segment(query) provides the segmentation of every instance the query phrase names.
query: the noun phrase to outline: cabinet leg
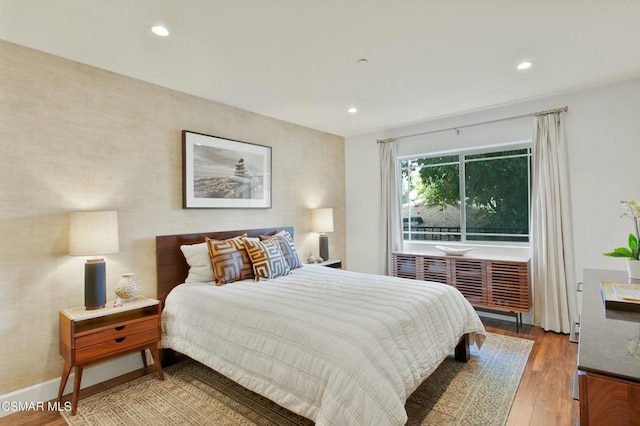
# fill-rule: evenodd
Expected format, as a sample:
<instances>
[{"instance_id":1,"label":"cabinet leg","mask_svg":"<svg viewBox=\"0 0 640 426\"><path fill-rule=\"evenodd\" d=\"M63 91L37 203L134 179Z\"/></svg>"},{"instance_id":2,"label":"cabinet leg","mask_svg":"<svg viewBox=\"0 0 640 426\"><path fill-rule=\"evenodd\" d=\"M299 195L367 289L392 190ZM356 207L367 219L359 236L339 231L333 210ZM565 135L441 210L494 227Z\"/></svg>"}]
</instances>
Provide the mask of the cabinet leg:
<instances>
[{"instance_id":1,"label":"cabinet leg","mask_svg":"<svg viewBox=\"0 0 640 426\"><path fill-rule=\"evenodd\" d=\"M164 380L164 377L161 364L157 346L158 345L154 344L148 347L150 351L152 357L154 361L155 366L161 380Z\"/></svg>"},{"instance_id":2,"label":"cabinet leg","mask_svg":"<svg viewBox=\"0 0 640 426\"><path fill-rule=\"evenodd\" d=\"M75 369L74 388L72 396L72 410L71 415L76 415L77 406L79 395L81 381L82 377L83 367L81 366L76 366Z\"/></svg>"},{"instance_id":3,"label":"cabinet leg","mask_svg":"<svg viewBox=\"0 0 640 426\"><path fill-rule=\"evenodd\" d=\"M144 369L145 368L149 365L147 365L147 360L145 352L145 349L143 349L140 351L141 355Z\"/></svg>"},{"instance_id":4,"label":"cabinet leg","mask_svg":"<svg viewBox=\"0 0 640 426\"><path fill-rule=\"evenodd\" d=\"M63 371L61 378L61 380L58 395L58 400L60 401L61 399L70 374L72 368L71 363L65 360Z\"/></svg>"}]
</instances>

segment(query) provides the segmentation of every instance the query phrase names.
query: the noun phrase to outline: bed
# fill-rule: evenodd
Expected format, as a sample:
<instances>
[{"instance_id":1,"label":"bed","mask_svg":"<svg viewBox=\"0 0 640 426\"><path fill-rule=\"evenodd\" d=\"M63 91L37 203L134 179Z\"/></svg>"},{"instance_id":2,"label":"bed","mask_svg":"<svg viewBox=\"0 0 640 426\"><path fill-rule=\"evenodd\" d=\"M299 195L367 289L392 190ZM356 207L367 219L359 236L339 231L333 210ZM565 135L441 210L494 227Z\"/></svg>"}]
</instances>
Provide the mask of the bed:
<instances>
[{"instance_id":1,"label":"bed","mask_svg":"<svg viewBox=\"0 0 640 426\"><path fill-rule=\"evenodd\" d=\"M407 417L404 405L408 397L439 365L453 351L459 361L469 360L469 343L482 344L485 334L481 321L471 306L455 288L442 284L351 272L315 265L303 265L282 276L258 281L246 279L219 286L212 282L185 281L190 269L180 248L201 243L207 238L225 240L242 235L255 239L274 232L274 228L260 229L163 236L156 237L158 297L163 303L162 323L163 327L162 347L188 356L225 375L243 386L320 425L401 425L406 423ZM293 227L277 228L292 235Z\"/></svg>"}]
</instances>

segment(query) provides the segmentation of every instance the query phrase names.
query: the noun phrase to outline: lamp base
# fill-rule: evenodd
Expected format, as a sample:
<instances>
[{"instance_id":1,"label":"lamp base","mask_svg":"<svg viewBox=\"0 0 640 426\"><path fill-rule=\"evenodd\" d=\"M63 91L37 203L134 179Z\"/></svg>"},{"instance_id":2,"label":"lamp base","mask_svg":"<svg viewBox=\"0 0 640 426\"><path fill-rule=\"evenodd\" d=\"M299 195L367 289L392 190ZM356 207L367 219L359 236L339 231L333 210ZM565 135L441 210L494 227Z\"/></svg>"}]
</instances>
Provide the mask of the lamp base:
<instances>
[{"instance_id":1,"label":"lamp base","mask_svg":"<svg viewBox=\"0 0 640 426\"><path fill-rule=\"evenodd\" d=\"M103 258L98 258L96 259L89 259L85 264L85 309L90 310L104 308L106 304L106 265Z\"/></svg>"},{"instance_id":2,"label":"lamp base","mask_svg":"<svg viewBox=\"0 0 640 426\"><path fill-rule=\"evenodd\" d=\"M321 233L319 237L319 256L325 261L329 260L329 248L328 237L325 233Z\"/></svg>"}]
</instances>

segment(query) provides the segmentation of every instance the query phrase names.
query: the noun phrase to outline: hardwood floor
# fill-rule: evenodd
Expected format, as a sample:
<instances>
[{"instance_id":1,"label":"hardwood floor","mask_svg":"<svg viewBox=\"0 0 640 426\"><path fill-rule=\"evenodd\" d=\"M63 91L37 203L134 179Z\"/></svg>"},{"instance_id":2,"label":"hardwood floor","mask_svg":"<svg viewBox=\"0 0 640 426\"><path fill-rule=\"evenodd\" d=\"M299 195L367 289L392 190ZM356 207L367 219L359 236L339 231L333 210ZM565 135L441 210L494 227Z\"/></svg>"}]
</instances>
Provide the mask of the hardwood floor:
<instances>
[{"instance_id":1,"label":"hardwood floor","mask_svg":"<svg viewBox=\"0 0 640 426\"><path fill-rule=\"evenodd\" d=\"M575 426L579 417L579 402L572 400L573 374L576 368L577 344L570 343L567 335L545 332L538 327L524 325L517 335L515 331L515 324L513 320L499 320L482 317L487 331L507 335L530 339L535 341L511 410L507 424L509 426ZM0 419L0 425L26 426L30 425L62 426L66 424L58 412L21 412ZM82 397L99 392L107 388L146 374L146 370L139 370L129 374L83 390L80 395ZM154 371L151 367L148 372Z\"/></svg>"},{"instance_id":2,"label":"hardwood floor","mask_svg":"<svg viewBox=\"0 0 640 426\"><path fill-rule=\"evenodd\" d=\"M520 333L516 335L514 321L482 318L487 331L518 337L531 339L535 341L526 366L507 422L507 426L541 426L545 425L564 426L574 426L578 424L579 416L579 402L572 399L573 383L573 375L576 369L577 361L577 344L570 342L568 335L546 332L538 327L525 325L521 328Z\"/></svg>"}]
</instances>

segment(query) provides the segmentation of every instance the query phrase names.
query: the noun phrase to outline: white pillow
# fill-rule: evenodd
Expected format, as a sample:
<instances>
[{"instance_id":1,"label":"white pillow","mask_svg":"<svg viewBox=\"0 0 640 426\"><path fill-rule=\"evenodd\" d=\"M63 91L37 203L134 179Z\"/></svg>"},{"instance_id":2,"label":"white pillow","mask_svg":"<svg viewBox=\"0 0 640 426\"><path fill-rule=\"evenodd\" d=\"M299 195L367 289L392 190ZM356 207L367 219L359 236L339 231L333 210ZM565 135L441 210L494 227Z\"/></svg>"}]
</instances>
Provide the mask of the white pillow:
<instances>
[{"instance_id":1,"label":"white pillow","mask_svg":"<svg viewBox=\"0 0 640 426\"><path fill-rule=\"evenodd\" d=\"M189 266L189 272L185 282L210 282L215 281L213 270L208 249L206 242L196 244L179 246L182 251Z\"/></svg>"}]
</instances>

